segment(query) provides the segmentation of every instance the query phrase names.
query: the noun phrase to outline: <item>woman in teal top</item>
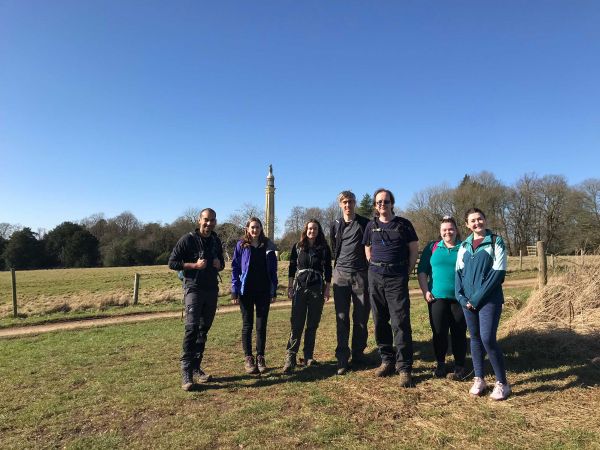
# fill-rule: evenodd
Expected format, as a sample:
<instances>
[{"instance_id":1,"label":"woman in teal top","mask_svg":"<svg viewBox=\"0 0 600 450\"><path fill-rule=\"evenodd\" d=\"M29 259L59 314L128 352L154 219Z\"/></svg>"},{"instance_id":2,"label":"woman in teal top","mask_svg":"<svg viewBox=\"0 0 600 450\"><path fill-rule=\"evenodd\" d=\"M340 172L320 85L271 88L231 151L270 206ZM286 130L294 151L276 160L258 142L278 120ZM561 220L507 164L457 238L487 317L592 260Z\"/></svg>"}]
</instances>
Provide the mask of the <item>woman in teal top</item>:
<instances>
[{"instance_id":1,"label":"woman in teal top","mask_svg":"<svg viewBox=\"0 0 600 450\"><path fill-rule=\"evenodd\" d=\"M428 304L429 317L433 335L433 344L437 365L433 376L440 377L446 376L450 379L462 380L469 376L465 364L467 345L466 333L467 329L462 307L456 299L455 294L455 268L460 241L457 236L458 232L455 220L451 217L446 216L441 220L440 229L441 240L431 242L426 246L421 255L418 267L418 281L424 297ZM448 336L449 330L452 340L452 348L455 364L454 371L448 373L445 360L448 347Z\"/></svg>"}]
</instances>

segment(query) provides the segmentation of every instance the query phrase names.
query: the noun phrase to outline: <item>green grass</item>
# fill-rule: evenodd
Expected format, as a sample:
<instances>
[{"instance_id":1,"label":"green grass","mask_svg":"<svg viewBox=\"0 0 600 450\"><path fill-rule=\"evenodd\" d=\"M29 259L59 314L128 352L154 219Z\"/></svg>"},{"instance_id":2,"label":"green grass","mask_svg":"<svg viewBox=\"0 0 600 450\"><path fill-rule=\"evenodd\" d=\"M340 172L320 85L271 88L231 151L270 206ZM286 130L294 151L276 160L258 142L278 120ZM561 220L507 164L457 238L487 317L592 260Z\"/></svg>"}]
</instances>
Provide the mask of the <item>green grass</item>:
<instances>
[{"instance_id":1,"label":"green grass","mask_svg":"<svg viewBox=\"0 0 600 450\"><path fill-rule=\"evenodd\" d=\"M204 366L217 380L191 393L181 391L178 364L183 328L181 320L172 319L3 340L0 356L0 448L288 448L292 447L361 449L366 448L597 448L600 441L600 369L589 362L592 351L598 351L598 343L572 333L540 334L530 332L501 339L506 354L509 379L514 387L514 396L504 403L492 403L486 398L473 399L466 395L470 384L430 378L433 362L425 302L415 297L412 306L416 388L407 390L397 387L396 378L375 379L371 370L378 362L371 332L368 351L373 364L366 370L354 371L343 377L335 376L335 317L331 303L326 305L318 334L315 356L322 364L287 376L281 372L289 326L289 308L270 312L266 362L274 369L264 377L249 376L244 373L240 337L241 321L239 313L219 314L210 333Z\"/></svg>"}]
</instances>

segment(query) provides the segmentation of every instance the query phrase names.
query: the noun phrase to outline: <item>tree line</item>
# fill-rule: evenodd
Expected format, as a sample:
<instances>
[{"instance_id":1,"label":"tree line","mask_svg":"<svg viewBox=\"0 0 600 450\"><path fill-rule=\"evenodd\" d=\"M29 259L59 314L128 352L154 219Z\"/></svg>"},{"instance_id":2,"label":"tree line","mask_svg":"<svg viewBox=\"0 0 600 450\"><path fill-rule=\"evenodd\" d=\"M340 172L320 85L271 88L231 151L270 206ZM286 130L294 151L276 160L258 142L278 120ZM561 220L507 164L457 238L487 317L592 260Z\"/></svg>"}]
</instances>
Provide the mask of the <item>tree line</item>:
<instances>
[{"instance_id":1,"label":"tree line","mask_svg":"<svg viewBox=\"0 0 600 450\"><path fill-rule=\"evenodd\" d=\"M444 215L453 216L463 227L463 213L475 205L486 213L490 228L504 237L510 254L514 256L539 240L545 241L548 252L558 254L572 254L582 250L589 252L596 251L600 244L600 179L589 179L576 186L570 186L564 176L525 174L512 185L505 185L489 172L465 175L457 186L440 185L427 188L414 194L406 209L394 212L411 220L422 243L438 238L439 222ZM48 232L0 222L0 270L74 267L121 266L166 264L170 253L180 236L195 229L199 208L190 208L171 224L142 223L130 212L124 212L112 218L107 218L100 212L77 222L64 222ZM306 221L314 217L321 223L327 236L332 222L341 215L337 202L333 201L326 208L294 206L284 224L283 234L275 241L281 251L288 251L299 238ZM242 236L245 223L250 216L264 217L264 211L251 204L244 204L217 227L227 258L231 257L236 241ZM360 215L372 217L372 195L366 192L359 200L356 210Z\"/></svg>"}]
</instances>

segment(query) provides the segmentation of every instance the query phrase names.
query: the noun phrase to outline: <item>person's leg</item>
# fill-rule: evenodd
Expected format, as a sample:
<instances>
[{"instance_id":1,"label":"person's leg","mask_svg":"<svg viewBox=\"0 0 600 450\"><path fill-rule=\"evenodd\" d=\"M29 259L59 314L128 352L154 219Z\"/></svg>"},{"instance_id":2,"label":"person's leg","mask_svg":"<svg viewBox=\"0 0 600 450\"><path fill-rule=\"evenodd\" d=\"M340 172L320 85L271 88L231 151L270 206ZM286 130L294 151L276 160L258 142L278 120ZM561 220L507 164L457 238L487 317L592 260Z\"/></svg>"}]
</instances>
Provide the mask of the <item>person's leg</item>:
<instances>
[{"instance_id":1,"label":"person's leg","mask_svg":"<svg viewBox=\"0 0 600 450\"><path fill-rule=\"evenodd\" d=\"M503 384L507 384L503 353L496 339L496 335L502 310L502 304L487 303L479 310L479 320L480 324L481 340L486 351L495 374L496 380Z\"/></svg>"},{"instance_id":2,"label":"person's leg","mask_svg":"<svg viewBox=\"0 0 600 450\"><path fill-rule=\"evenodd\" d=\"M216 313L218 298L218 288L214 288L212 289L205 289L199 290L199 296L201 300L199 323L196 345L195 369L199 369L202 361L208 334L213 322Z\"/></svg>"},{"instance_id":3,"label":"person's leg","mask_svg":"<svg viewBox=\"0 0 600 450\"><path fill-rule=\"evenodd\" d=\"M305 361L313 359L317 328L318 328L321 318L324 302L323 294L321 287L315 287L310 289L309 288L308 302L306 326L303 351Z\"/></svg>"},{"instance_id":4,"label":"person's leg","mask_svg":"<svg viewBox=\"0 0 600 450\"><path fill-rule=\"evenodd\" d=\"M180 359L181 365L183 382L191 387L192 379L192 374L195 367L197 353L196 344L198 336L200 312L198 291L196 289L186 288L184 296L185 314L185 318L184 335L182 345L182 354Z\"/></svg>"},{"instance_id":5,"label":"person's leg","mask_svg":"<svg viewBox=\"0 0 600 450\"><path fill-rule=\"evenodd\" d=\"M466 333L467 328L463 309L457 301L450 301L450 331L452 342L452 348L455 364L458 367L464 368L466 363L467 342Z\"/></svg>"},{"instance_id":6,"label":"person's leg","mask_svg":"<svg viewBox=\"0 0 600 450\"><path fill-rule=\"evenodd\" d=\"M337 345L335 353L339 364L346 366L350 355L350 349L348 345L350 326L350 304L352 291L351 284L350 275L335 269L333 275L333 291L334 303L336 314L336 325Z\"/></svg>"},{"instance_id":7,"label":"person's leg","mask_svg":"<svg viewBox=\"0 0 600 450\"><path fill-rule=\"evenodd\" d=\"M357 359L361 358L367 345L368 333L368 323L370 311L370 304L368 290L368 279L366 271L352 273L352 295L353 311L352 315L353 319L352 347L352 356Z\"/></svg>"},{"instance_id":8,"label":"person's leg","mask_svg":"<svg viewBox=\"0 0 600 450\"><path fill-rule=\"evenodd\" d=\"M256 297L256 351L257 355L264 356L265 352L267 331L267 324L271 300L269 292L264 292L262 293L257 293Z\"/></svg>"},{"instance_id":9,"label":"person's leg","mask_svg":"<svg viewBox=\"0 0 600 450\"><path fill-rule=\"evenodd\" d=\"M386 298L390 313L391 323L394 336L394 345L396 349L396 370L399 372L411 372L413 363L413 351L412 332L410 320L410 300L408 290L408 276L395 276L386 278Z\"/></svg>"},{"instance_id":10,"label":"person's leg","mask_svg":"<svg viewBox=\"0 0 600 450\"><path fill-rule=\"evenodd\" d=\"M392 330L389 323L390 319L390 314L386 300L384 285L384 280L382 276L371 271L368 272L369 295L374 325L375 338L381 358L382 363L394 365L395 359L395 350L393 346L393 339Z\"/></svg>"},{"instance_id":11,"label":"person's leg","mask_svg":"<svg viewBox=\"0 0 600 450\"><path fill-rule=\"evenodd\" d=\"M240 297L239 304L242 317L242 333L241 337L243 350L245 357L252 356L252 333L254 318L254 295L251 293L245 293Z\"/></svg>"},{"instance_id":12,"label":"person's leg","mask_svg":"<svg viewBox=\"0 0 600 450\"><path fill-rule=\"evenodd\" d=\"M296 355L300 346L300 342L305 322L306 322L307 306L307 300L306 289L298 288L294 294L292 301L291 318L290 316L291 327L291 331L287 346L287 350L288 354Z\"/></svg>"},{"instance_id":13,"label":"person's leg","mask_svg":"<svg viewBox=\"0 0 600 450\"><path fill-rule=\"evenodd\" d=\"M449 301L445 299L437 299L428 304L429 315L432 332L432 339L435 357L438 366L444 366L448 345L449 316L450 312Z\"/></svg>"},{"instance_id":14,"label":"person's leg","mask_svg":"<svg viewBox=\"0 0 600 450\"><path fill-rule=\"evenodd\" d=\"M483 379L484 377L484 367L485 349L481 339L480 331L479 314L477 311L472 311L466 308L463 308L464 317L470 334L470 341L471 355L475 377Z\"/></svg>"}]
</instances>

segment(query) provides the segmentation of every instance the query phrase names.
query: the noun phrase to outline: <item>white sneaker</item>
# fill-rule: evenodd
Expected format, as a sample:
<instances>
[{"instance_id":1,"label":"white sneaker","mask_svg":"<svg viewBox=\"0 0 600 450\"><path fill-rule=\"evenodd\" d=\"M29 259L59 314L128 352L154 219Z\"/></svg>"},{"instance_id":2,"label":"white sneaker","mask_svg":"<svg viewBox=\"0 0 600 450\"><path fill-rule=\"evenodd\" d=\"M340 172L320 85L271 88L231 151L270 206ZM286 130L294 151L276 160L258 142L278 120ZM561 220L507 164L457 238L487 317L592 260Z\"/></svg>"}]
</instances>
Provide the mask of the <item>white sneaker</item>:
<instances>
[{"instance_id":1,"label":"white sneaker","mask_svg":"<svg viewBox=\"0 0 600 450\"><path fill-rule=\"evenodd\" d=\"M510 386L508 383L504 384L497 381L495 384L493 391L490 395L490 399L497 401L504 400L510 395L512 391Z\"/></svg>"},{"instance_id":2,"label":"white sneaker","mask_svg":"<svg viewBox=\"0 0 600 450\"><path fill-rule=\"evenodd\" d=\"M479 377L474 377L474 382L469 392L472 396L481 396L484 392L487 386L487 385L484 379Z\"/></svg>"}]
</instances>

